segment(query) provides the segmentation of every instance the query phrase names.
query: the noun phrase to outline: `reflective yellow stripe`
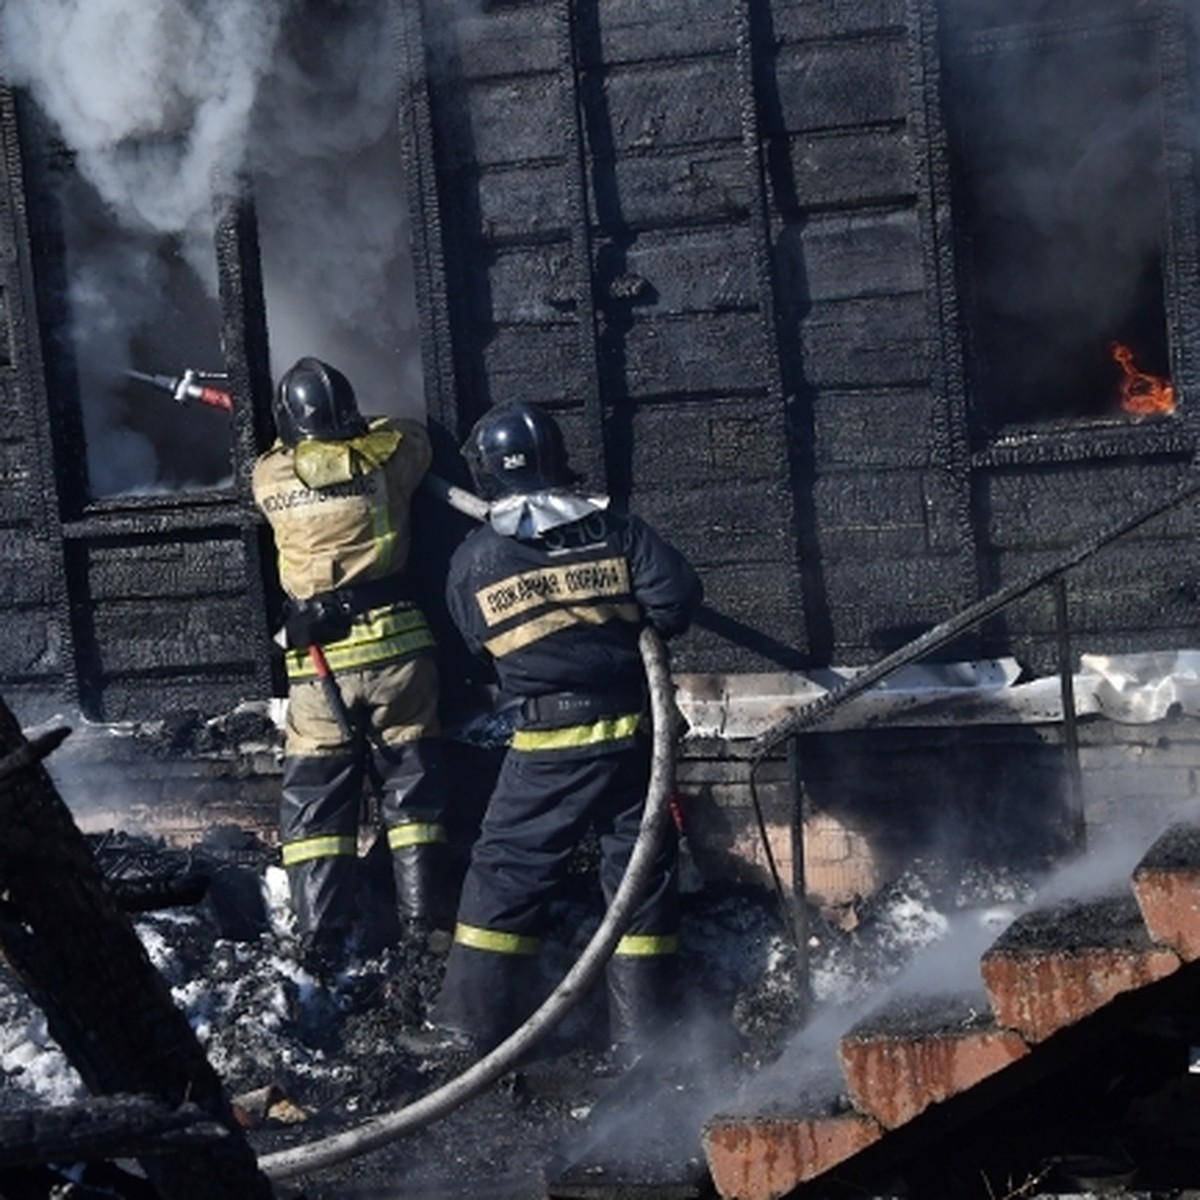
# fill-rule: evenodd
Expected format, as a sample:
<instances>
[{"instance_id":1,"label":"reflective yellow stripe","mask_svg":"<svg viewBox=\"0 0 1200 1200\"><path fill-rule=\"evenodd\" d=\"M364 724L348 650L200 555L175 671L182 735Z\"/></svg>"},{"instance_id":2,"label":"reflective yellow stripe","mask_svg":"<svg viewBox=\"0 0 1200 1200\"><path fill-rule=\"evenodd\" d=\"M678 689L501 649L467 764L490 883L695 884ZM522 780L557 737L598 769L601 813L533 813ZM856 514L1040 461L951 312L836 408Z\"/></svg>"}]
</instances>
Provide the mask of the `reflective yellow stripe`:
<instances>
[{"instance_id":1,"label":"reflective yellow stripe","mask_svg":"<svg viewBox=\"0 0 1200 1200\"><path fill-rule=\"evenodd\" d=\"M616 955L646 957L678 953L679 946L677 933L667 935L624 935L618 942L614 952Z\"/></svg>"},{"instance_id":2,"label":"reflective yellow stripe","mask_svg":"<svg viewBox=\"0 0 1200 1200\"><path fill-rule=\"evenodd\" d=\"M393 525L387 506L382 504L374 510L372 522L376 561L387 566L391 566L396 550L397 532Z\"/></svg>"},{"instance_id":3,"label":"reflective yellow stripe","mask_svg":"<svg viewBox=\"0 0 1200 1200\"><path fill-rule=\"evenodd\" d=\"M536 955L540 948L540 938L491 930L459 923L455 926L454 941L468 947L502 954L521 955Z\"/></svg>"},{"instance_id":4,"label":"reflective yellow stripe","mask_svg":"<svg viewBox=\"0 0 1200 1200\"><path fill-rule=\"evenodd\" d=\"M590 724L543 730L529 729L519 729L514 732L511 742L512 749L524 751L569 749L600 744L633 736L640 726L641 714L635 713L612 718L607 718Z\"/></svg>"},{"instance_id":5,"label":"reflective yellow stripe","mask_svg":"<svg viewBox=\"0 0 1200 1200\"><path fill-rule=\"evenodd\" d=\"M412 846L443 843L447 840L444 828L440 823L431 823L412 822L391 827L387 834L388 845L391 850Z\"/></svg>"},{"instance_id":6,"label":"reflective yellow stripe","mask_svg":"<svg viewBox=\"0 0 1200 1200\"><path fill-rule=\"evenodd\" d=\"M585 624L603 624L615 619L637 624L642 619L637 604L599 604L592 606L574 606L557 608L486 641L484 645L493 657L499 658L524 647L550 634L573 626Z\"/></svg>"},{"instance_id":7,"label":"reflective yellow stripe","mask_svg":"<svg viewBox=\"0 0 1200 1200\"><path fill-rule=\"evenodd\" d=\"M493 582L475 593L475 599L484 620L488 626L494 626L524 612L551 604L570 602L585 602L603 598L630 597L631 587L628 563L621 556L605 559L578 562L563 566L549 566L524 572Z\"/></svg>"},{"instance_id":8,"label":"reflective yellow stripe","mask_svg":"<svg viewBox=\"0 0 1200 1200\"><path fill-rule=\"evenodd\" d=\"M434 648L435 641L424 616L419 609L410 608L395 610L389 606L371 610L356 619L348 636L323 647L326 659L332 671L355 668L393 659ZM288 679L301 680L316 678L316 672L306 650L292 649L286 655Z\"/></svg>"},{"instance_id":9,"label":"reflective yellow stripe","mask_svg":"<svg viewBox=\"0 0 1200 1200\"><path fill-rule=\"evenodd\" d=\"M349 856L355 856L357 849L356 840L353 836L325 835L300 840L283 845L281 849L282 862L285 867L292 866L319 859Z\"/></svg>"}]
</instances>

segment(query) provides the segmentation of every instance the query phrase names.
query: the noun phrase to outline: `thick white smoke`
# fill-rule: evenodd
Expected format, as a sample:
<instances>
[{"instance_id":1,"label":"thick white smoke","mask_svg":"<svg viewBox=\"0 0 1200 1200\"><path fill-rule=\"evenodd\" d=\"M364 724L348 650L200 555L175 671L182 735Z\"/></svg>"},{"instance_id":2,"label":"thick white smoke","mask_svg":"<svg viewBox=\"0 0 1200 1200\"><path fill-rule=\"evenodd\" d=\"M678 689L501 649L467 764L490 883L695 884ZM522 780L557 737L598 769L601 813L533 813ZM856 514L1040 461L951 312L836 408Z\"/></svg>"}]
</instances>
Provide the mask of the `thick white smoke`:
<instances>
[{"instance_id":1,"label":"thick white smoke","mask_svg":"<svg viewBox=\"0 0 1200 1200\"><path fill-rule=\"evenodd\" d=\"M122 226L130 230L181 237L197 270L211 277L211 240L214 180L235 174L243 161L250 116L260 81L274 53L283 0L208 0L199 4L178 0L5 0L2 21L6 72L12 84L26 88L75 154L79 173L91 184Z\"/></svg>"},{"instance_id":2,"label":"thick white smoke","mask_svg":"<svg viewBox=\"0 0 1200 1200\"><path fill-rule=\"evenodd\" d=\"M402 169L397 134L396 54L385 4L310 4L297 0L5 0L0 18L6 78L29 97L70 154L71 170L52 169L62 211L70 343L83 406L91 490L96 495L225 482L229 475L227 418L216 412L188 413L126 379L127 368L174 377L187 368L221 370L213 232L218 196L250 180L258 208L273 372L276 376L302 354L315 353L337 363L355 383L366 410L421 414L423 405Z\"/></svg>"},{"instance_id":3,"label":"thick white smoke","mask_svg":"<svg viewBox=\"0 0 1200 1200\"><path fill-rule=\"evenodd\" d=\"M405 191L397 122L398 47L391 35L388 4L339 5L336 20L297 9L283 25L277 51L263 83L249 150L249 165L257 198L273 362L277 374L302 354L316 354L338 364L354 382L365 410L419 415L423 406Z\"/></svg>"}]
</instances>

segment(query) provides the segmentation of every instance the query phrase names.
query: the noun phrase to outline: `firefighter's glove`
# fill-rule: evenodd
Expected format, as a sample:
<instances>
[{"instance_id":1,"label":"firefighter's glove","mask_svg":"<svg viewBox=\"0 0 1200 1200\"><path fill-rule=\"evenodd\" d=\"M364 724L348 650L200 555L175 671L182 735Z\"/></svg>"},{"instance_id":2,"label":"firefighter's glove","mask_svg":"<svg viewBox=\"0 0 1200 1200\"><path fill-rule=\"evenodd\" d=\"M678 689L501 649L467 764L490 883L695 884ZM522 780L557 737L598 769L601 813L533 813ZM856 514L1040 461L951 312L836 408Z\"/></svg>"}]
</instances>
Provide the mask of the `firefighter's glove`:
<instances>
[{"instance_id":1,"label":"firefighter's glove","mask_svg":"<svg viewBox=\"0 0 1200 1200\"><path fill-rule=\"evenodd\" d=\"M349 608L335 598L318 597L311 600L295 603L289 606L285 627L289 646L302 649L314 644L323 645L338 641L349 634L353 618Z\"/></svg>"}]
</instances>

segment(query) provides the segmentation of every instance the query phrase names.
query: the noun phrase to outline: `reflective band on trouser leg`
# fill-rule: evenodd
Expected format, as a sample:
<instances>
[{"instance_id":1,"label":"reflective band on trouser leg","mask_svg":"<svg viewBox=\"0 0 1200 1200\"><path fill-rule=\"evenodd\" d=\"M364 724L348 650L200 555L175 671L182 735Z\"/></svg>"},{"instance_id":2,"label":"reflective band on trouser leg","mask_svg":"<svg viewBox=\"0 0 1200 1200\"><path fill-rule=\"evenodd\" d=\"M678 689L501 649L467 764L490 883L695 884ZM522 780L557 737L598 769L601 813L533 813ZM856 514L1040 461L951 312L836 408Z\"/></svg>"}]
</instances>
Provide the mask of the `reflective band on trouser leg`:
<instances>
[{"instance_id":1,"label":"reflective band on trouser leg","mask_svg":"<svg viewBox=\"0 0 1200 1200\"><path fill-rule=\"evenodd\" d=\"M387 834L388 846L392 851L414 846L442 844L447 841L445 829L440 823L408 822L389 828Z\"/></svg>"},{"instance_id":2,"label":"reflective band on trouser leg","mask_svg":"<svg viewBox=\"0 0 1200 1200\"><path fill-rule=\"evenodd\" d=\"M649 957L669 955L677 953L679 948L678 934L655 935L645 934L627 934L620 938L614 951L615 955L630 957Z\"/></svg>"},{"instance_id":3,"label":"reflective band on trouser leg","mask_svg":"<svg viewBox=\"0 0 1200 1200\"><path fill-rule=\"evenodd\" d=\"M612 718L606 718L591 724L540 730L536 729L519 729L514 732L511 742L511 749L525 751L571 749L601 744L631 737L638 731L641 721L641 713L634 713Z\"/></svg>"},{"instance_id":4,"label":"reflective band on trouser leg","mask_svg":"<svg viewBox=\"0 0 1200 1200\"><path fill-rule=\"evenodd\" d=\"M357 851L356 838L348 836L326 835L319 835L284 844L281 848L282 863L285 868L321 859L355 856Z\"/></svg>"},{"instance_id":5,"label":"reflective band on trouser leg","mask_svg":"<svg viewBox=\"0 0 1200 1200\"><path fill-rule=\"evenodd\" d=\"M454 941L464 946L499 954L518 955L535 955L539 952L541 941L538 937L491 930L459 923L455 926Z\"/></svg>"}]
</instances>

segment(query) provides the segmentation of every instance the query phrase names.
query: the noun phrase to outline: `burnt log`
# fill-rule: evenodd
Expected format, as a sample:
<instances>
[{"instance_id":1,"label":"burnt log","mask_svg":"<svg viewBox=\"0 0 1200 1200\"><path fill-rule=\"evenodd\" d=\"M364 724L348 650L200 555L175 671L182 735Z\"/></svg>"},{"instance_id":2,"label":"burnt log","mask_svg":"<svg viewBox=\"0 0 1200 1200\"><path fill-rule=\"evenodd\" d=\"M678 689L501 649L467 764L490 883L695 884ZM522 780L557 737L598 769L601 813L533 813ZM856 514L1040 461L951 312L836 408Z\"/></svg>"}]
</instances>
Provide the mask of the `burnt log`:
<instances>
[{"instance_id":1,"label":"burnt log","mask_svg":"<svg viewBox=\"0 0 1200 1200\"><path fill-rule=\"evenodd\" d=\"M159 1156L221 1143L230 1137L229 1129L191 1103L174 1109L142 1096L96 1097L84 1102L0 1114L0 1169L51 1163L75 1163Z\"/></svg>"},{"instance_id":2,"label":"burnt log","mask_svg":"<svg viewBox=\"0 0 1200 1200\"><path fill-rule=\"evenodd\" d=\"M239 1126L219 1078L105 878L87 842L7 705L0 699L0 761L9 765L0 778L0 952L23 987L45 1013L49 1031L90 1092L95 1096L136 1095L173 1109L192 1104L227 1130L230 1136L217 1144L137 1157L140 1166L163 1200L265 1200L274 1194Z\"/></svg>"}]
</instances>

